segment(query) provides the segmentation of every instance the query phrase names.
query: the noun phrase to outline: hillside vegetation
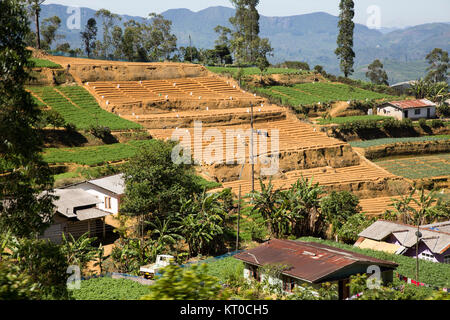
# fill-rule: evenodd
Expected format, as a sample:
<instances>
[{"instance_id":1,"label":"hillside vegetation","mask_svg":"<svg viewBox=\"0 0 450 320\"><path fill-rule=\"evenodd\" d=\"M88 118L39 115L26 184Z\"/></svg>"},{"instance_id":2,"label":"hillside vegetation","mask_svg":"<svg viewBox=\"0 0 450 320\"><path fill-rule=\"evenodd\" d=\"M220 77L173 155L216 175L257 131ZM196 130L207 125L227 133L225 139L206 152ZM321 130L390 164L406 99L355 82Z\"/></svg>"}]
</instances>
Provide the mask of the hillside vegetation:
<instances>
[{"instance_id":1,"label":"hillside vegetation","mask_svg":"<svg viewBox=\"0 0 450 320\"><path fill-rule=\"evenodd\" d=\"M392 96L362 89L339 83L331 83L319 82L317 83L311 83L297 84L291 87L285 86L271 86L263 88L255 88L255 90L264 94L280 99L284 104L286 103L292 105L306 105L316 103L325 103L335 101L340 101L373 99L394 98Z\"/></svg>"},{"instance_id":2,"label":"hillside vegetation","mask_svg":"<svg viewBox=\"0 0 450 320\"><path fill-rule=\"evenodd\" d=\"M47 105L60 114L67 123L72 123L79 129L87 129L93 126L103 126L108 127L113 130L141 129L140 125L122 118L114 114L108 112L102 109L88 91L79 86L56 86L58 87L44 86L41 87L33 86L26 88L42 100Z\"/></svg>"}]
</instances>

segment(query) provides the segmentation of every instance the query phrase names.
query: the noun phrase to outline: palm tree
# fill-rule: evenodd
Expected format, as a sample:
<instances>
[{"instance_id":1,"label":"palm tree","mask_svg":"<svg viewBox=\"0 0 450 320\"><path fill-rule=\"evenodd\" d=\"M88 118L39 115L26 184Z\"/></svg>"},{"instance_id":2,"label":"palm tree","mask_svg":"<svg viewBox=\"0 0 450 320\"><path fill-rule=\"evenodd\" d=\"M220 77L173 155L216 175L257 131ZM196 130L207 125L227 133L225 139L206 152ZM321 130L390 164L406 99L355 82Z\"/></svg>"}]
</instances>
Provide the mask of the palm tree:
<instances>
[{"instance_id":1,"label":"palm tree","mask_svg":"<svg viewBox=\"0 0 450 320\"><path fill-rule=\"evenodd\" d=\"M179 241L183 239L178 221L177 221L172 217L168 217L162 221L159 217L155 217L154 221L150 221L146 222L151 228L150 232L149 232L151 236L156 235L156 246L154 246L158 248L158 254L168 246L171 250L175 244Z\"/></svg>"},{"instance_id":2,"label":"palm tree","mask_svg":"<svg viewBox=\"0 0 450 320\"><path fill-rule=\"evenodd\" d=\"M189 247L190 256L204 252L220 244L217 237L224 233L224 229L226 214L223 204L220 200L220 194L215 193L209 194L204 191L201 195L196 195L191 199L182 201L181 212L179 218L183 235Z\"/></svg>"},{"instance_id":3,"label":"palm tree","mask_svg":"<svg viewBox=\"0 0 450 320\"><path fill-rule=\"evenodd\" d=\"M313 183L313 178L309 179L306 179L302 176L296 183L292 185L288 192L288 196L290 200L291 206L290 208L291 214L296 220L294 229L294 233L299 236L308 235L316 235L322 231L323 221L324 220L320 213L320 197L324 192L318 183Z\"/></svg>"},{"instance_id":4,"label":"palm tree","mask_svg":"<svg viewBox=\"0 0 450 320\"><path fill-rule=\"evenodd\" d=\"M426 224L435 222L438 219L442 217L448 217L448 213L443 212L442 207L442 202L437 199L437 189L427 193L422 186L419 192L413 187L411 192L409 194L402 196L398 199L393 199L391 206L395 207L393 211L388 210L384 216L385 219L390 220L399 220L403 223L417 225ZM418 196L414 197L417 194L418 192Z\"/></svg>"},{"instance_id":5,"label":"palm tree","mask_svg":"<svg viewBox=\"0 0 450 320\"><path fill-rule=\"evenodd\" d=\"M256 211L262 216L266 223L270 234L277 238L281 237L288 233L290 220L286 210L286 202L284 201L283 192L279 189L275 189L272 183L272 178L266 186L260 177L260 187L261 191L256 191L246 196L253 199L252 213Z\"/></svg>"},{"instance_id":6,"label":"palm tree","mask_svg":"<svg viewBox=\"0 0 450 320\"><path fill-rule=\"evenodd\" d=\"M74 238L72 234L69 233L67 238L63 232L62 237L62 250L64 253L69 264L72 265L78 265L82 271L86 267L89 262L95 259L98 249L92 246L92 244L96 239L95 237L91 238L89 237L89 233L86 233L77 239Z\"/></svg>"}]
</instances>

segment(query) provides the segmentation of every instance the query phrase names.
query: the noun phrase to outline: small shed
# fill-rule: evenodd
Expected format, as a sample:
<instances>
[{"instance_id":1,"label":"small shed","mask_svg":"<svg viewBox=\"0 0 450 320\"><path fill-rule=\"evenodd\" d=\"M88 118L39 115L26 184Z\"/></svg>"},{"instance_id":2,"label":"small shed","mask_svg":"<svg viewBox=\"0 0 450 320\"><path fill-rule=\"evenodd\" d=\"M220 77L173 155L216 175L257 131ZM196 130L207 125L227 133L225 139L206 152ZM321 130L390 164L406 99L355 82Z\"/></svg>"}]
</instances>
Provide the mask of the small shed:
<instances>
[{"instance_id":1,"label":"small shed","mask_svg":"<svg viewBox=\"0 0 450 320\"><path fill-rule=\"evenodd\" d=\"M390 116L396 118L397 120L410 119L415 120L419 119L424 118L428 119L436 117L436 104L426 99L419 99L417 100L412 100L394 101L388 102L384 104L377 108L377 114L383 116Z\"/></svg>"},{"instance_id":2,"label":"small shed","mask_svg":"<svg viewBox=\"0 0 450 320\"><path fill-rule=\"evenodd\" d=\"M288 240L271 239L260 246L243 252L236 255L234 257L244 262L244 277L248 279L253 278L260 282L265 275L261 273L261 267L269 265L283 265L287 267L281 272L281 278L277 279L268 278L268 281L272 283L278 283L282 286L284 291L291 292L297 285L307 284L313 287L318 288L322 283L329 282L338 284L339 299L347 299L350 295L349 288L347 285L351 276L358 274L363 274L370 273L371 267L377 267L380 269L382 282L386 284L393 281L393 271L398 265L392 262L376 259L371 257L319 243Z\"/></svg>"}]
</instances>

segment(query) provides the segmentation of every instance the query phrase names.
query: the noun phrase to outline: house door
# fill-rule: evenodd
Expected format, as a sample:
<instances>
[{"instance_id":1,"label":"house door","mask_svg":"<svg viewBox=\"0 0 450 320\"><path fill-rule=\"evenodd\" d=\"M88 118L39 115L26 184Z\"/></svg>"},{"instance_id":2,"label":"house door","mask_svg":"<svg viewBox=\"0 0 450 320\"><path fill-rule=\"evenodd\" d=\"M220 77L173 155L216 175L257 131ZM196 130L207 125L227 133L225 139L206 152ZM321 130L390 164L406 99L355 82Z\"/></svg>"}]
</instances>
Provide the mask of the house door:
<instances>
[{"instance_id":1,"label":"house door","mask_svg":"<svg viewBox=\"0 0 450 320\"><path fill-rule=\"evenodd\" d=\"M408 110L405 110L404 113L404 117L407 118L408 118Z\"/></svg>"},{"instance_id":2,"label":"house door","mask_svg":"<svg viewBox=\"0 0 450 320\"><path fill-rule=\"evenodd\" d=\"M430 108L427 108L427 118L430 118L431 116L431 112Z\"/></svg>"}]
</instances>

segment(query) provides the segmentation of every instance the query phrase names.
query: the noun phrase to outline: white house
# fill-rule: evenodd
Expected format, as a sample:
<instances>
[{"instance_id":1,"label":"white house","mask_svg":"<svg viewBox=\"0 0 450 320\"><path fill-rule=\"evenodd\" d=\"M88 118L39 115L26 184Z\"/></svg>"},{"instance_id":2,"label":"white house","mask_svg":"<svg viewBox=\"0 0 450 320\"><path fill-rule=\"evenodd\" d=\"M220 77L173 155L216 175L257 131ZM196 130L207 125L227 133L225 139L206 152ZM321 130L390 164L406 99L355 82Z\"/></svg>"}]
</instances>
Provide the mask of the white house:
<instances>
[{"instance_id":1,"label":"white house","mask_svg":"<svg viewBox=\"0 0 450 320\"><path fill-rule=\"evenodd\" d=\"M52 194L59 198L54 201L55 209L55 213L52 224L44 233L40 238L43 239L49 239L54 242L59 243L62 239L62 234L70 234L76 238L81 236L86 233L94 237L104 237L111 228L106 225L105 220L110 213L100 209L98 206L101 201L95 196L79 188L71 189L55 189Z\"/></svg>"},{"instance_id":2,"label":"white house","mask_svg":"<svg viewBox=\"0 0 450 320\"><path fill-rule=\"evenodd\" d=\"M436 118L436 104L426 99L420 99L418 100L414 100L394 101L386 103L381 106L377 108L377 114L383 116L389 116L393 117L398 120L400 120L408 118L414 120L422 118Z\"/></svg>"},{"instance_id":3,"label":"white house","mask_svg":"<svg viewBox=\"0 0 450 320\"><path fill-rule=\"evenodd\" d=\"M119 213L120 203L125 190L125 185L123 177L123 173L115 175L83 182L68 187L66 188L73 189L81 189L94 196L98 198L100 202L97 207L100 209L115 215Z\"/></svg>"},{"instance_id":4,"label":"white house","mask_svg":"<svg viewBox=\"0 0 450 320\"><path fill-rule=\"evenodd\" d=\"M54 195L60 198L54 202L56 210L53 223L45 232L41 238L50 239L55 242L60 242L63 234L71 234L75 237L79 237L87 232L92 236L99 237L105 237L107 231L109 231L113 228L106 221L109 216L119 214L120 202L125 190L125 186L122 174L111 176L79 183L62 188L54 190Z\"/></svg>"}]
</instances>

